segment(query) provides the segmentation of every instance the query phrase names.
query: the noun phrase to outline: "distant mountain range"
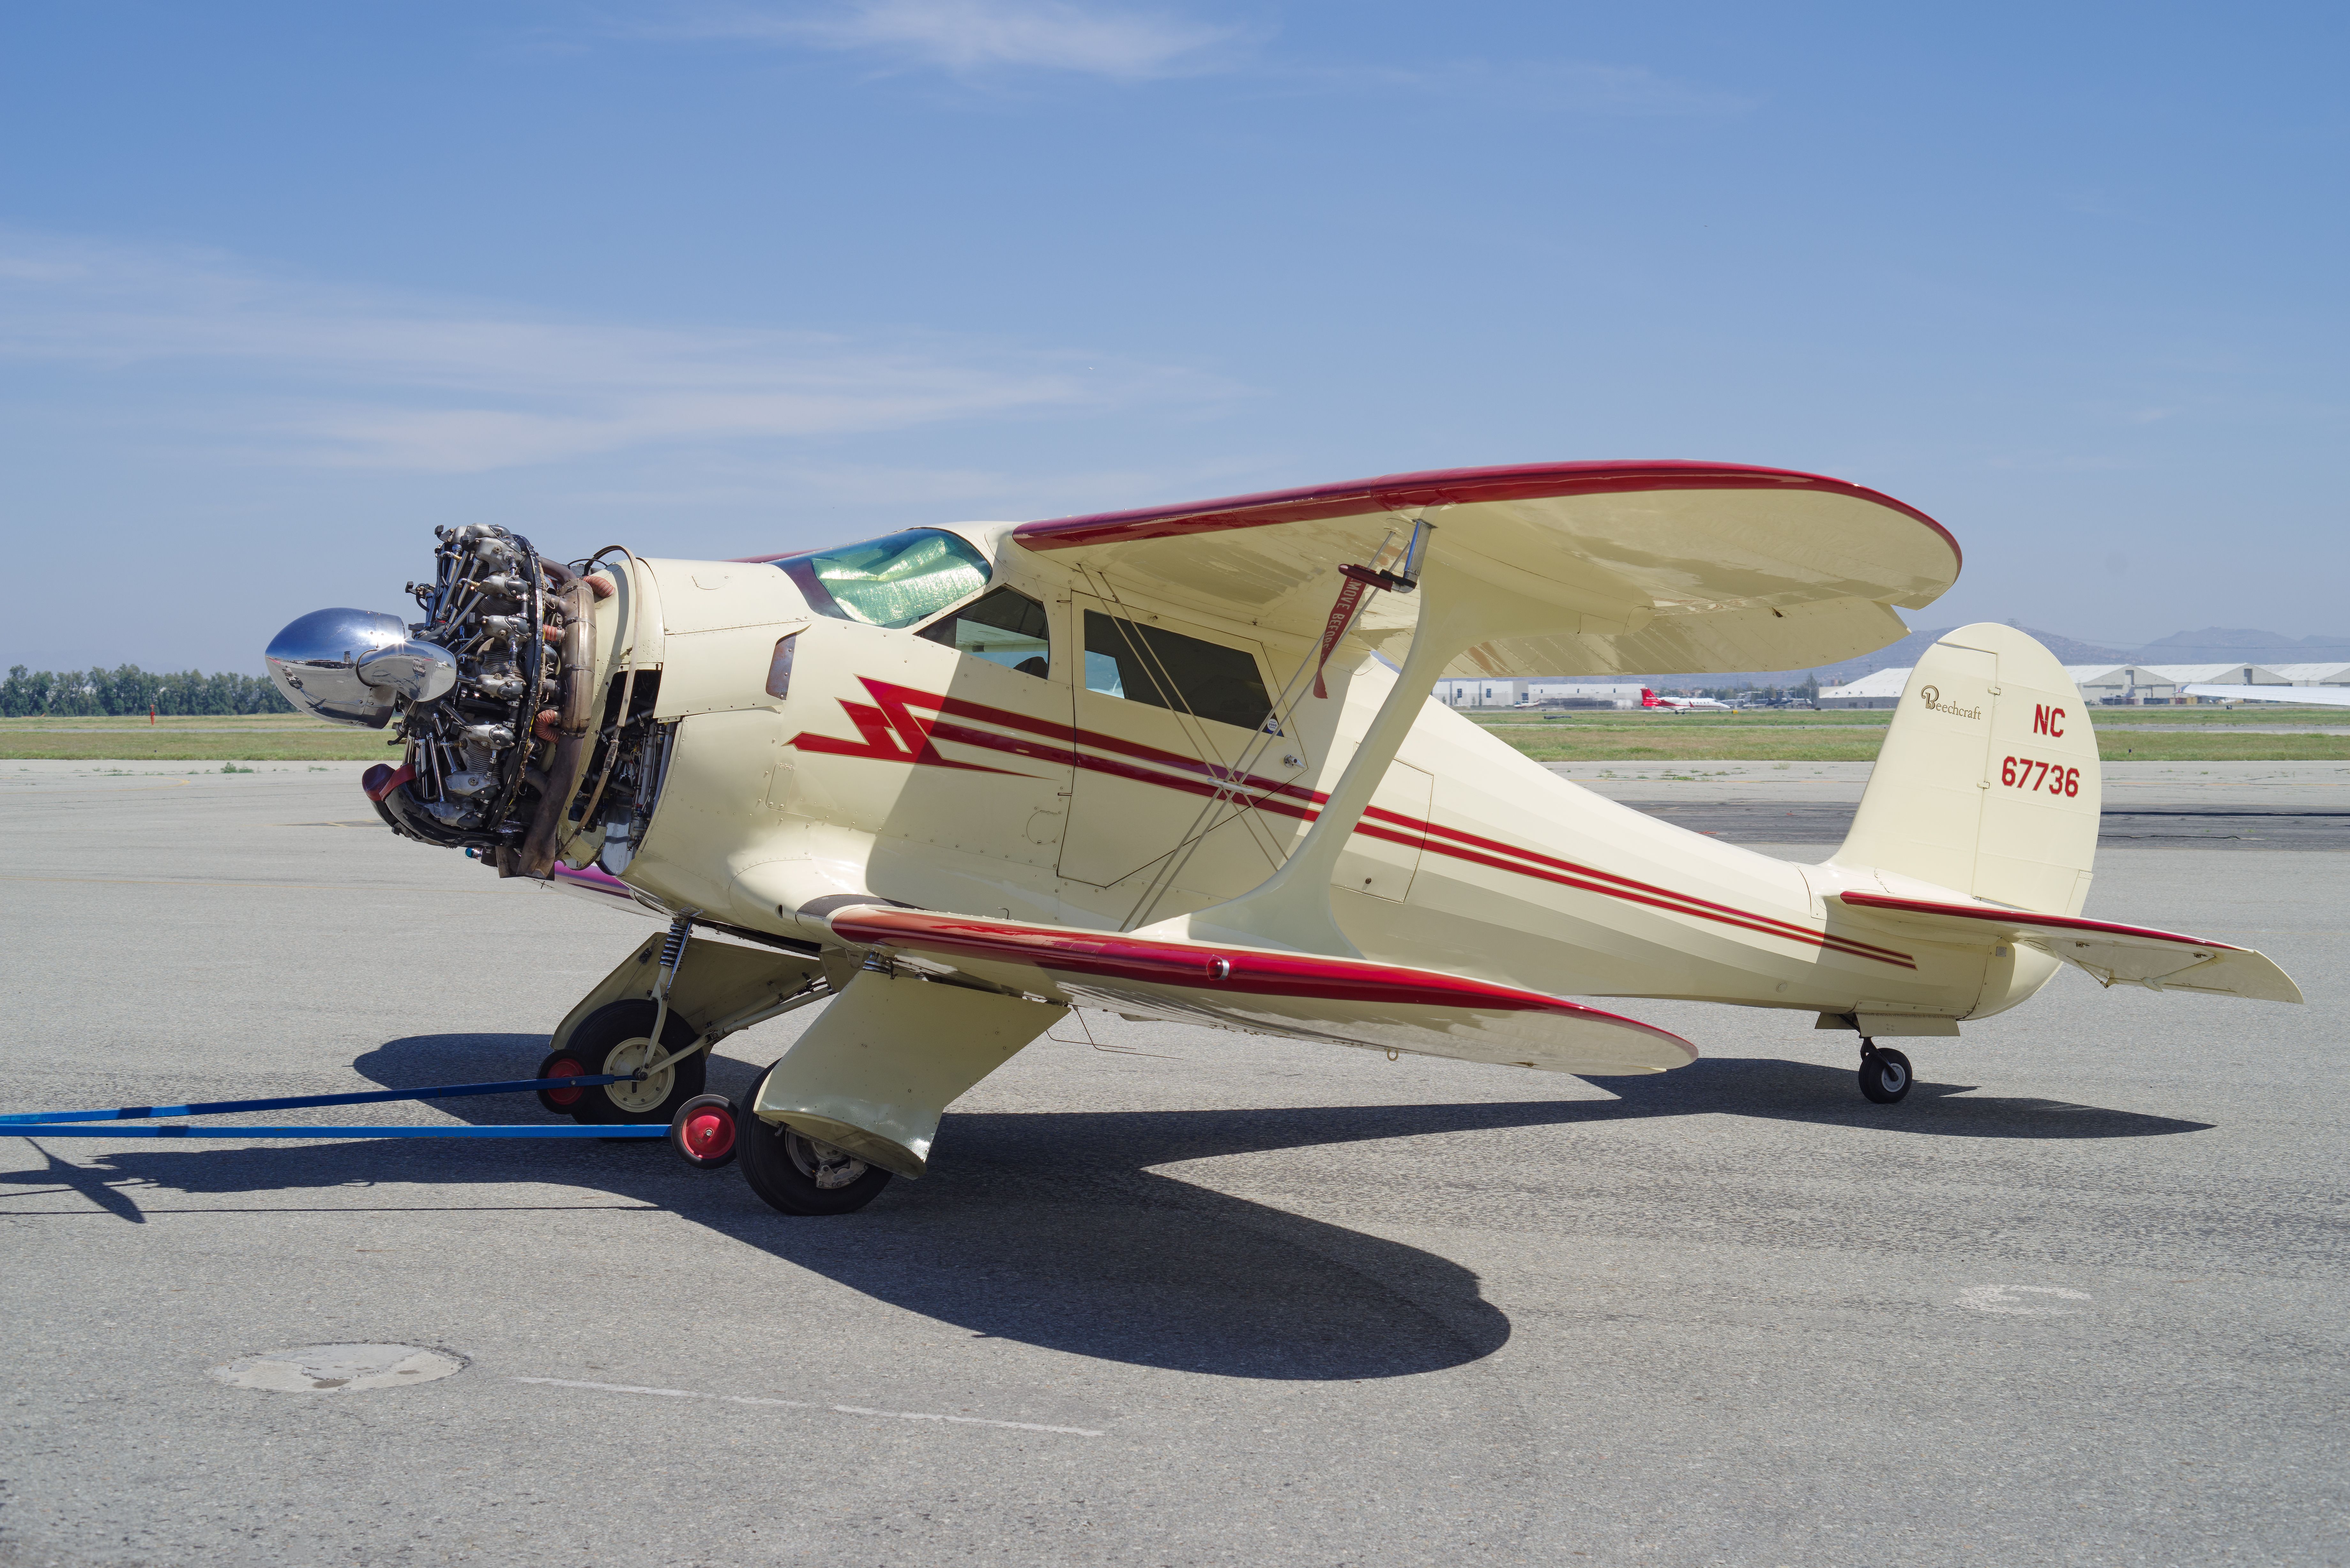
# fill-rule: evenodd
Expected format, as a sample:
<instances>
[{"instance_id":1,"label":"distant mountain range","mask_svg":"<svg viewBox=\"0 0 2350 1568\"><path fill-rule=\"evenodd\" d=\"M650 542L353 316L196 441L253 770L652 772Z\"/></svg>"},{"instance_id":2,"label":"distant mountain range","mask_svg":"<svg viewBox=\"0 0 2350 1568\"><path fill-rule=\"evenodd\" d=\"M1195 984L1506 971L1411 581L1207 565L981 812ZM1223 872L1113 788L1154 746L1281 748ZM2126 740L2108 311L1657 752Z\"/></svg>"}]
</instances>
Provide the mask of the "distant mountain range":
<instances>
[{"instance_id":1,"label":"distant mountain range","mask_svg":"<svg viewBox=\"0 0 2350 1568\"><path fill-rule=\"evenodd\" d=\"M2314 637L2297 639L2262 629L2210 628L2179 632L2136 649L2116 649L2009 622L2043 644L2065 665L2136 663L2145 665L2247 662L2264 665L2350 660L2350 637ZM1661 674L1644 678L1662 689L1668 681L1684 687L1796 686L1815 675L1823 686L1849 682L1881 669L1910 667L1933 642L1954 628L1918 630L1872 654L1813 670L1721 674Z\"/></svg>"}]
</instances>

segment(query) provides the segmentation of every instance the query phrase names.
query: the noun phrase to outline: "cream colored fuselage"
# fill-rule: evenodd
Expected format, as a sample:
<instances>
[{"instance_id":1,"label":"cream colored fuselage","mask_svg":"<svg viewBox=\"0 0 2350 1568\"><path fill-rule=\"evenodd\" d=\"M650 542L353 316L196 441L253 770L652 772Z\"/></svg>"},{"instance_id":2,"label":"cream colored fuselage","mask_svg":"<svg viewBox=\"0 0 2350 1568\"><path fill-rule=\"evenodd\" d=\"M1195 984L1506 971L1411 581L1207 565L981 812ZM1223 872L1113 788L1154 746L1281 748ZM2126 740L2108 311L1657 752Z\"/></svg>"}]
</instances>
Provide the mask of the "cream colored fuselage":
<instances>
[{"instance_id":1,"label":"cream colored fuselage","mask_svg":"<svg viewBox=\"0 0 2350 1568\"><path fill-rule=\"evenodd\" d=\"M1051 621L1051 669L1039 678L915 636L813 614L785 573L767 564L644 562L598 614L603 673L620 669L633 618L636 665L662 670L656 718L678 721L657 813L623 879L672 909L795 938L820 935L797 911L826 895L867 893L923 908L1125 930L1237 897L1274 871L1302 837L1394 680L1376 658L1327 671L1328 698L1311 696L1311 647L1191 610L1142 603L979 526L954 529L987 552L994 578L1042 602ZM1684 998L1825 1013L1917 1018L1922 1033L2014 1005L2046 981L2055 961L2029 948L1950 945L1862 922L1823 898L1845 888L1954 896L1908 878L1835 865L1797 866L1690 833L1579 789L1433 701L1426 705L1332 878L1338 925L1364 956L1570 996ZM1088 607L1250 653L1259 663L1280 732L1238 729L1087 688L1081 618ZM768 691L779 640L793 646L786 695Z\"/></svg>"}]
</instances>

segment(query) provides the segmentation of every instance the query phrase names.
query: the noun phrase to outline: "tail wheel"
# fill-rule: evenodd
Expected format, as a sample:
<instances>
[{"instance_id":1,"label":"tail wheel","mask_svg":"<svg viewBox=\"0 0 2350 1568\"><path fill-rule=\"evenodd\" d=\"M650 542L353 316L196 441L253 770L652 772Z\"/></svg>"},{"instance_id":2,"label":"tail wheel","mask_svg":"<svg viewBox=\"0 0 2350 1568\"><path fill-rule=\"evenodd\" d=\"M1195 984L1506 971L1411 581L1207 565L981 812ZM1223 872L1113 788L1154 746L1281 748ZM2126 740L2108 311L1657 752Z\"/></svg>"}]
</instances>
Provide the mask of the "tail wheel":
<instances>
[{"instance_id":1,"label":"tail wheel","mask_svg":"<svg viewBox=\"0 0 2350 1568\"><path fill-rule=\"evenodd\" d=\"M584 1075L619 1075L623 1081L577 1091L581 1098L565 1109L579 1122L598 1125L671 1122L684 1103L702 1094L706 1084L707 1052L668 1064L639 1081L628 1077L657 1054L649 1037L658 1008L648 999L608 1003L582 1022L550 1062L561 1055L581 1064ZM687 1020L671 1012L663 1026L661 1047L677 1051L693 1044L699 1033ZM544 1096L564 1091L542 1091Z\"/></svg>"},{"instance_id":2,"label":"tail wheel","mask_svg":"<svg viewBox=\"0 0 2350 1568\"><path fill-rule=\"evenodd\" d=\"M840 1215L856 1211L869 1203L889 1181L892 1174L791 1128L765 1121L750 1113L758 1097L754 1085L737 1128L737 1143L746 1180L759 1199L782 1212L796 1216Z\"/></svg>"},{"instance_id":3,"label":"tail wheel","mask_svg":"<svg viewBox=\"0 0 2350 1568\"><path fill-rule=\"evenodd\" d=\"M1892 1104L1900 1102L1909 1091L1912 1082L1911 1065L1905 1054L1898 1050L1877 1047L1871 1043L1865 1049L1859 1073L1859 1085L1864 1096L1874 1104Z\"/></svg>"}]
</instances>

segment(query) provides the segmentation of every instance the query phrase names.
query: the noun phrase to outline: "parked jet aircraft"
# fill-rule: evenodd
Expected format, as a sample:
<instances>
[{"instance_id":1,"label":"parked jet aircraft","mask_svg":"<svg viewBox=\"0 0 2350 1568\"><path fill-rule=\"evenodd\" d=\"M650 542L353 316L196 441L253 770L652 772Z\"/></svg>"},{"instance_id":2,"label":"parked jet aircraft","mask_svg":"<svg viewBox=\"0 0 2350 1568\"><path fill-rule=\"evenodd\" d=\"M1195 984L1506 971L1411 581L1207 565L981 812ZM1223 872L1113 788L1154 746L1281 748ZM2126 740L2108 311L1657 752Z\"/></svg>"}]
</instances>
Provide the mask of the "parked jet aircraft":
<instances>
[{"instance_id":1,"label":"parked jet aircraft","mask_svg":"<svg viewBox=\"0 0 2350 1568\"><path fill-rule=\"evenodd\" d=\"M419 618L329 609L294 621L269 648L271 671L297 707L352 724L400 724L400 763L370 770L367 791L395 832L671 919L560 1022L542 1077L623 1074L609 1086L548 1090L547 1104L588 1122L665 1121L690 1160L742 1163L758 1194L789 1213L845 1213L928 1166L943 1109L1075 1006L1295 1039L1597 1075L1665 1071L1694 1059L1691 1043L1581 999L1685 998L1786 1011L1860 1037L1862 1092L1881 1103L1907 1094L1910 1064L1887 1038L1942 1035L2025 1001L2067 961L2106 983L2297 1002L2293 984L2262 955L2218 941L2084 918L2098 823L2099 763L2085 708L2052 655L2020 631L1985 624L1950 632L1918 660L1846 842L1822 864L1799 866L1695 835L1576 788L1427 698L1440 675L1814 668L1887 645L1957 576L1958 545L1925 514L1863 486L1793 472L1706 463L1636 462L1442 472L1055 521L917 526L859 544L754 561L645 560L619 546L563 565L501 526L442 529ZM742 1107L702 1093L707 1048L740 1028L830 998Z\"/></svg>"},{"instance_id":2,"label":"parked jet aircraft","mask_svg":"<svg viewBox=\"0 0 2350 1568\"><path fill-rule=\"evenodd\" d=\"M1641 704L1644 708L1674 711L1731 711L1731 705L1715 700L1703 698L1680 698L1659 695L1650 689L1642 688Z\"/></svg>"}]
</instances>

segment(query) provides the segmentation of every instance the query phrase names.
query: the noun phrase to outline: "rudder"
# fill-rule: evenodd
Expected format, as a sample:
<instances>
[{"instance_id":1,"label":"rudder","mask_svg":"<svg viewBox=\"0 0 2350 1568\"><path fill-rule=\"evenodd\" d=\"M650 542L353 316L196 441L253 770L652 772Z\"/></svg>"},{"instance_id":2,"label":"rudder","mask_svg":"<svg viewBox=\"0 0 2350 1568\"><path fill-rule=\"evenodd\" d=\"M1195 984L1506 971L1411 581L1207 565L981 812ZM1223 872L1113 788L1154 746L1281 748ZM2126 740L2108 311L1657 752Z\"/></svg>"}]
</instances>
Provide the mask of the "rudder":
<instances>
[{"instance_id":1,"label":"rudder","mask_svg":"<svg viewBox=\"0 0 2350 1568\"><path fill-rule=\"evenodd\" d=\"M2065 916L2077 915L2087 898L2099 824L2101 777L2093 727L2078 691L2053 653L2019 629L1980 622L1947 633L1925 652L1911 673L1850 831L1831 863L1897 873L2011 907Z\"/></svg>"}]
</instances>

